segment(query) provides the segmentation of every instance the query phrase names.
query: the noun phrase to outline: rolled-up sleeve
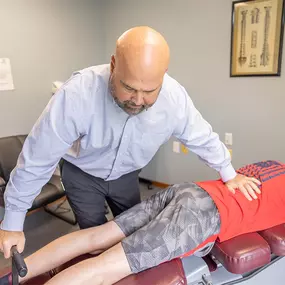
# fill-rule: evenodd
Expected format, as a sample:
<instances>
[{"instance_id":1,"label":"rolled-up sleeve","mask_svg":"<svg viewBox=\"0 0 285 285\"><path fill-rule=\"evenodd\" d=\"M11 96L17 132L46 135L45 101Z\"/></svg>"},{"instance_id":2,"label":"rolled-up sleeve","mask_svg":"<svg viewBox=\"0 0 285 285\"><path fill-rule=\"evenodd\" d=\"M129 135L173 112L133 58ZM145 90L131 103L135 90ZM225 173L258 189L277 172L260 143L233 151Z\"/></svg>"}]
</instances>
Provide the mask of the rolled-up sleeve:
<instances>
[{"instance_id":1,"label":"rolled-up sleeve","mask_svg":"<svg viewBox=\"0 0 285 285\"><path fill-rule=\"evenodd\" d=\"M231 163L231 157L229 152L225 145L221 141L217 133L213 132L211 125L206 121L195 107L191 99L187 93L184 87L181 86L179 92L181 93L176 97L179 97L177 117L177 122L174 134L188 149L194 153L207 165L219 172L221 179L225 182L235 177L236 176L236 172Z\"/></svg>"},{"instance_id":2,"label":"rolled-up sleeve","mask_svg":"<svg viewBox=\"0 0 285 285\"><path fill-rule=\"evenodd\" d=\"M16 166L11 173L4 195L5 203L5 213L4 218L1 224L1 230L22 231L25 218L27 212L36 197L40 192L43 186L48 182L61 158L72 145L74 141L80 137L82 128L80 114L82 114L79 94L80 84L80 75L76 75L65 84L64 84L58 92L53 96L27 137L25 141Z\"/></svg>"}]
</instances>

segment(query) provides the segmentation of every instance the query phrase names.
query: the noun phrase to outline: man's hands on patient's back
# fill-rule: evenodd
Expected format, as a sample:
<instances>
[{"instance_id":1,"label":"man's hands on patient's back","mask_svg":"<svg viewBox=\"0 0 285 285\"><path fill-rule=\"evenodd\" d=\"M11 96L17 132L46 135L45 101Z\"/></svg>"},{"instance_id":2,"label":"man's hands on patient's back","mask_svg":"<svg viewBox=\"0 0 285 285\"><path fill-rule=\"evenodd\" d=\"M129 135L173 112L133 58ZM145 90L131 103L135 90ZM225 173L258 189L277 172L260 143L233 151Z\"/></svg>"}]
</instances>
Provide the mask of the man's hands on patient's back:
<instances>
[{"instance_id":1,"label":"man's hands on patient's back","mask_svg":"<svg viewBox=\"0 0 285 285\"><path fill-rule=\"evenodd\" d=\"M225 183L228 188L233 194L235 193L235 189L239 189L245 196L248 200L252 201L252 199L256 199L258 198L256 194L256 193L260 194L261 192L258 186L262 184L261 183L260 181L253 177L248 177L241 174L237 174L236 177L230 180Z\"/></svg>"},{"instance_id":2,"label":"man's hands on patient's back","mask_svg":"<svg viewBox=\"0 0 285 285\"><path fill-rule=\"evenodd\" d=\"M21 253L23 252L25 244L25 236L23 232L17 231L10 231L0 230L0 250L4 253L4 257L8 259L11 255L11 250L12 246L16 245L17 246L17 250Z\"/></svg>"}]
</instances>

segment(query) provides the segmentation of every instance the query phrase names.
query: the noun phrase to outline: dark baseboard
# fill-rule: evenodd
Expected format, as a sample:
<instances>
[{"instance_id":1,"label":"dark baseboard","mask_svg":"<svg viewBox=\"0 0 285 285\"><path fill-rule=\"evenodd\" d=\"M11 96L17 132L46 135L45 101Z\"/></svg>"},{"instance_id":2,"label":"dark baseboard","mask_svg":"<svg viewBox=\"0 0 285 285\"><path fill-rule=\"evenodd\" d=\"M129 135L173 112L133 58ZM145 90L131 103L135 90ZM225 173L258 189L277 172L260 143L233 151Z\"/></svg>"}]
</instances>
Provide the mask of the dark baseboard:
<instances>
[{"instance_id":1,"label":"dark baseboard","mask_svg":"<svg viewBox=\"0 0 285 285\"><path fill-rule=\"evenodd\" d=\"M152 189L154 186L157 187L161 188L165 188L169 186L169 184L164 183L150 180L148 179L143 178L139 178L139 181L142 183L147 184L148 188L148 189Z\"/></svg>"}]
</instances>

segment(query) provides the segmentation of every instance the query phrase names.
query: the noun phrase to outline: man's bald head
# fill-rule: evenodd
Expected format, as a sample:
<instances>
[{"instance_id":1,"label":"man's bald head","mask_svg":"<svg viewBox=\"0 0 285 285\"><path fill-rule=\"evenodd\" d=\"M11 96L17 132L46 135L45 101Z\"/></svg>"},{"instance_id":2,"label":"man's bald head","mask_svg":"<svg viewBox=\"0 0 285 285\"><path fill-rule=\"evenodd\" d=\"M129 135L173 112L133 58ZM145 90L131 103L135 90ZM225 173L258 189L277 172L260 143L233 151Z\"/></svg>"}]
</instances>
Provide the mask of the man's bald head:
<instances>
[{"instance_id":1,"label":"man's bald head","mask_svg":"<svg viewBox=\"0 0 285 285\"><path fill-rule=\"evenodd\" d=\"M123 66L138 74L145 75L145 73L149 74L150 71L152 76L163 76L166 71L168 67L169 61L169 48L167 43L163 36L156 31L148 27L137 27L131 29L127 31L117 40L116 47L116 52L115 57L119 66L120 62L126 66Z\"/></svg>"},{"instance_id":2,"label":"man's bald head","mask_svg":"<svg viewBox=\"0 0 285 285\"><path fill-rule=\"evenodd\" d=\"M142 26L133 28L123 33L118 39L116 43L116 51L114 56L112 56L111 69L111 77L113 90L113 95L122 108L129 113L139 113L144 109L154 104L157 98L163 81L163 77L168 68L169 60L169 48L167 42L161 34L149 27ZM122 102L126 103L127 107L122 106ZM139 108L131 108L136 106Z\"/></svg>"}]
</instances>

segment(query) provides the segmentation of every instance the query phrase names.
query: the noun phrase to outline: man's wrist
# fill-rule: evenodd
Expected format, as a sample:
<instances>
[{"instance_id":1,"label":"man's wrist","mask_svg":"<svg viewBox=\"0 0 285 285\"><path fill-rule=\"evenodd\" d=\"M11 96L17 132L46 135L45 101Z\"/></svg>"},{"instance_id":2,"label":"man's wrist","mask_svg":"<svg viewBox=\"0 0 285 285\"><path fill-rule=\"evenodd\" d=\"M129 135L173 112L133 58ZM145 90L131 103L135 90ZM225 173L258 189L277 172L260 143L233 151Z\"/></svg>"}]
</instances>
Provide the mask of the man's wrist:
<instances>
[{"instance_id":1,"label":"man's wrist","mask_svg":"<svg viewBox=\"0 0 285 285\"><path fill-rule=\"evenodd\" d=\"M237 174L235 170L232 165L233 164L229 164L229 165L220 170L220 172L219 173L221 178L223 182L226 182L230 180L235 178Z\"/></svg>"},{"instance_id":2,"label":"man's wrist","mask_svg":"<svg viewBox=\"0 0 285 285\"><path fill-rule=\"evenodd\" d=\"M26 214L26 210L25 212L13 211L9 210L5 210L5 213L3 221L1 223L0 228L1 230L12 231L23 231L24 222Z\"/></svg>"}]
</instances>

